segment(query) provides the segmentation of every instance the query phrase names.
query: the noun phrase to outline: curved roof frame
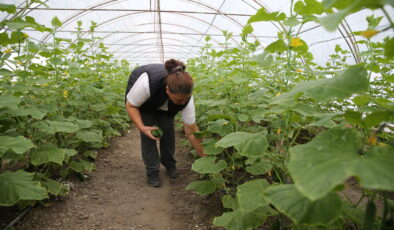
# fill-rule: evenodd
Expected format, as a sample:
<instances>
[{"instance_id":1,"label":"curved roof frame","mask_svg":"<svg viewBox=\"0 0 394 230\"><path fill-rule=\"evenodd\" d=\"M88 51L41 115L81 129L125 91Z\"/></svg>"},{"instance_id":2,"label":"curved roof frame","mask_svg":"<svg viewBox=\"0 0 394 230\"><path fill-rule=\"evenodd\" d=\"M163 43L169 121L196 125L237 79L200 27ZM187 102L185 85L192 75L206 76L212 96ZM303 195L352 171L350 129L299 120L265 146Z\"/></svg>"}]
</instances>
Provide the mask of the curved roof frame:
<instances>
[{"instance_id":1,"label":"curved roof frame","mask_svg":"<svg viewBox=\"0 0 394 230\"><path fill-rule=\"evenodd\" d=\"M168 45L170 45L179 48L187 49L188 48L179 45L179 44L172 43ZM145 38L143 39L137 40L134 42L146 41L153 40L157 38ZM171 38L165 38L163 39L173 41L178 42L182 40ZM132 50L140 51L138 50L140 49L144 49L147 47L141 46L140 47L132 48ZM131 51L131 49L129 49L122 52L120 53L126 52L124 53ZM115 53L120 49L115 49L117 50L110 51ZM128 45L125 45L121 47L125 47ZM190 43L185 43L188 44L192 44ZM156 44L155 44L156 46L158 45Z\"/></svg>"}]
</instances>

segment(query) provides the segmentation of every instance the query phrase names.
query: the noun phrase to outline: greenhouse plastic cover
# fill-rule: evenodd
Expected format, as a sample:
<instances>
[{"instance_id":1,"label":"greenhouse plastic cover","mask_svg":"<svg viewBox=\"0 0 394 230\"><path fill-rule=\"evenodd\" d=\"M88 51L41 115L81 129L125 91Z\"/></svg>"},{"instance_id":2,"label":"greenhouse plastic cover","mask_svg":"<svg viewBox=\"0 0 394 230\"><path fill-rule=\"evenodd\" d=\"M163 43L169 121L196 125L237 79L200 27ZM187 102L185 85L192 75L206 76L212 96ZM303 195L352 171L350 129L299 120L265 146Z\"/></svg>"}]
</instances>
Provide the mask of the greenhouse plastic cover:
<instances>
[{"instance_id":1,"label":"greenhouse plastic cover","mask_svg":"<svg viewBox=\"0 0 394 230\"><path fill-rule=\"evenodd\" d=\"M48 7L37 4L29 10L29 16L33 16L38 23L50 26L52 18L57 16L64 25L58 31L60 37L69 38L75 38L73 34L76 30L77 21L81 21L86 32L93 21L97 23L96 34L107 47L109 52L113 53L115 58L128 60L132 65L159 62L172 58L185 61L189 58L199 56L201 48L205 45L206 34L210 36L213 48L221 48L225 38L223 30L233 34L230 40L230 47L237 47L242 40L240 35L250 16L255 14L257 10L263 7L269 12L281 11L289 15L291 0L146 0L48 0L44 1ZM352 50L358 37L351 34L352 31L361 31L367 28L366 16L372 15L379 16L384 14L380 11L364 10L348 16L335 32L328 32L321 26L313 22L309 22L303 26L300 32L300 37L309 45L309 49L318 64L324 64L334 50L335 45L339 44L343 49ZM258 22L252 24L254 31L247 39L252 42L257 39L261 44L256 53L261 53L264 47L277 39L278 31L285 31L287 27L276 22ZM50 41L51 37L48 33L43 33L31 30L26 32L35 40L43 42ZM25 5L25 1L1 0L1 3L14 4L21 10ZM372 39L380 41L387 36L390 31L379 34ZM380 24L382 28L387 27L389 23L385 17ZM3 19L9 15L1 12L0 17ZM388 7L388 12L393 13L393 9ZM356 62L354 57L350 62ZM357 47L360 51L364 47Z\"/></svg>"}]
</instances>

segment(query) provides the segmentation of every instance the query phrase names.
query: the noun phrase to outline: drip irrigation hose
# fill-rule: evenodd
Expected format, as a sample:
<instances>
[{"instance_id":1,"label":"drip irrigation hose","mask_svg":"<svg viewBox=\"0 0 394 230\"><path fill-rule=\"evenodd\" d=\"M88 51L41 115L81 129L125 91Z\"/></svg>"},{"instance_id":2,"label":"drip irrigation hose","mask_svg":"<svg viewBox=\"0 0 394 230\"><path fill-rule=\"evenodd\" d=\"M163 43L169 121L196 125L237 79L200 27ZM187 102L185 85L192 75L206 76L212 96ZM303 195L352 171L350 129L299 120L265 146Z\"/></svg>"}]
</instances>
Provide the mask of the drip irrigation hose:
<instances>
[{"instance_id":1,"label":"drip irrigation hose","mask_svg":"<svg viewBox=\"0 0 394 230\"><path fill-rule=\"evenodd\" d=\"M4 230L12 227L21 219L28 213L30 212L33 207L31 206L30 206L26 208L11 222L11 223L4 228L2 229Z\"/></svg>"}]
</instances>

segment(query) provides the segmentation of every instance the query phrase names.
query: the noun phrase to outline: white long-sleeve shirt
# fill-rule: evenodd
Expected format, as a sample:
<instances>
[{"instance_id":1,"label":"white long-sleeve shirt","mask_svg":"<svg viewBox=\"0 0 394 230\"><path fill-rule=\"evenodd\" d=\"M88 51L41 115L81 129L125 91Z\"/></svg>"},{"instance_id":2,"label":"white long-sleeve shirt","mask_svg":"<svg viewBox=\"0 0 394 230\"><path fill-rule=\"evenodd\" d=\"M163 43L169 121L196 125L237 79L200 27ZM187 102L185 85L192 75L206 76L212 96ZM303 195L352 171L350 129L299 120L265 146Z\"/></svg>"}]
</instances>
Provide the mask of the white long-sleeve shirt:
<instances>
[{"instance_id":1,"label":"white long-sleeve shirt","mask_svg":"<svg viewBox=\"0 0 394 230\"><path fill-rule=\"evenodd\" d=\"M150 90L149 79L147 73L143 73L137 80L130 90L128 94L127 95L127 99L130 104L136 107L139 107L150 98ZM193 96L192 95L186 107L182 110L182 118L183 122L189 125L194 124L195 122L195 109ZM158 108L159 110L168 111L168 100L166 100L165 103Z\"/></svg>"}]
</instances>

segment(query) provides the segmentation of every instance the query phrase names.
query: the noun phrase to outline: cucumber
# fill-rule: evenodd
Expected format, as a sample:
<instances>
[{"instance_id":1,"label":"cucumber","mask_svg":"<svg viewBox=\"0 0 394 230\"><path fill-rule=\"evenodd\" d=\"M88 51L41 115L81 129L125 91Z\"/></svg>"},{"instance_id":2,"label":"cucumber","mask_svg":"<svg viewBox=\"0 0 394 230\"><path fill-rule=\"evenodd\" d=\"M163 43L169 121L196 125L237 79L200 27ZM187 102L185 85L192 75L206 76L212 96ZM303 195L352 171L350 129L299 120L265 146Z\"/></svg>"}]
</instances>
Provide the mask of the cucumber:
<instances>
[{"instance_id":1,"label":"cucumber","mask_svg":"<svg viewBox=\"0 0 394 230\"><path fill-rule=\"evenodd\" d=\"M152 135L157 138L159 138L163 136L163 131L159 128L155 130L153 130L151 131Z\"/></svg>"}]
</instances>

